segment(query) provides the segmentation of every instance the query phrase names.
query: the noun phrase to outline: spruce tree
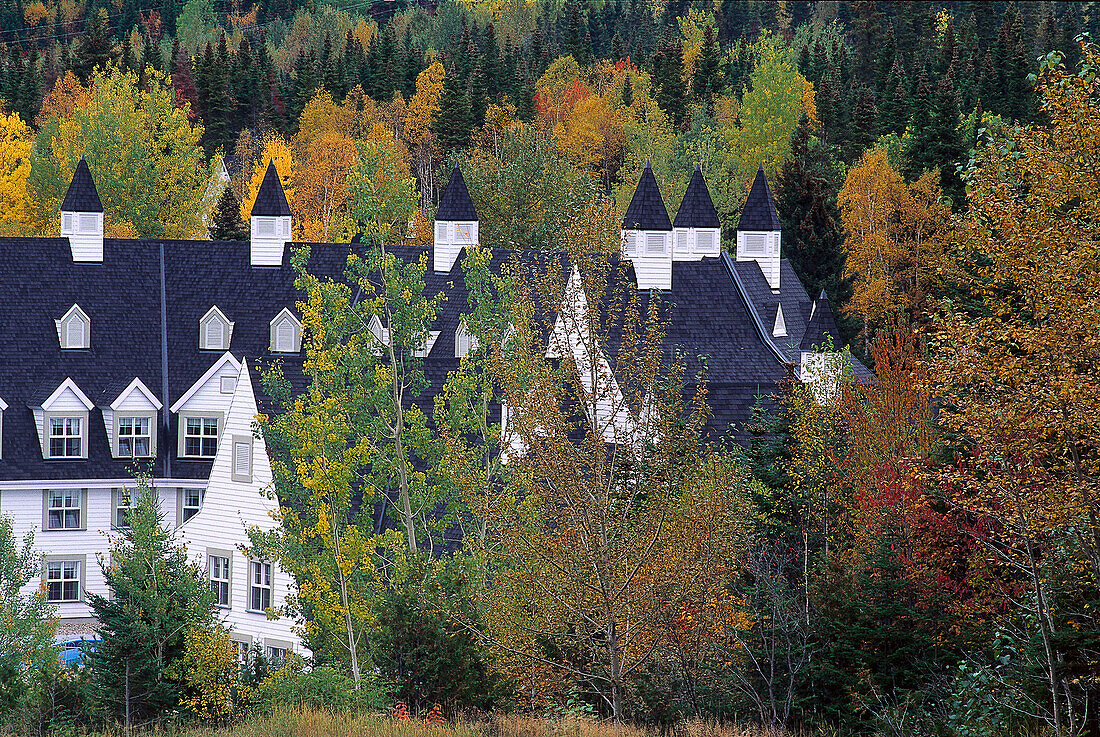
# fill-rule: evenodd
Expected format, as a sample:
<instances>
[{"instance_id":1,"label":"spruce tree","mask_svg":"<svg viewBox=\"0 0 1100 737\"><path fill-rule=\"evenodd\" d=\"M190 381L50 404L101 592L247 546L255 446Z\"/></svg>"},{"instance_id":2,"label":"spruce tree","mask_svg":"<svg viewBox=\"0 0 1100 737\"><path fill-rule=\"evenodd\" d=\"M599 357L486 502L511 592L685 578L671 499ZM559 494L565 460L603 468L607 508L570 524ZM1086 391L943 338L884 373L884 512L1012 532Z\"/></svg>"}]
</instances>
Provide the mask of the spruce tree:
<instances>
[{"instance_id":1,"label":"spruce tree","mask_svg":"<svg viewBox=\"0 0 1100 737\"><path fill-rule=\"evenodd\" d=\"M847 317L841 308L851 297L852 287L844 275L845 254L842 229L836 203L841 180L841 168L836 160L833 149L813 136L810 120L804 115L792 139L791 156L781 170L776 183L776 205L783 227L783 251L810 296L817 296L824 288L834 306L843 344L849 343L859 330L859 324Z\"/></svg>"},{"instance_id":2,"label":"spruce tree","mask_svg":"<svg viewBox=\"0 0 1100 737\"><path fill-rule=\"evenodd\" d=\"M444 150L449 151L466 148L469 144L473 123L470 104L464 84L456 73L448 73L445 78L438 111L433 122L433 130Z\"/></svg>"},{"instance_id":3,"label":"spruce tree","mask_svg":"<svg viewBox=\"0 0 1100 737\"><path fill-rule=\"evenodd\" d=\"M914 126L913 137L905 153L904 174L913 181L926 171L940 170L942 191L951 198L956 209L961 208L965 203L965 190L956 168L965 156L967 147L959 130L960 115L952 78L950 74L940 80L931 96L926 125Z\"/></svg>"},{"instance_id":4,"label":"spruce tree","mask_svg":"<svg viewBox=\"0 0 1100 737\"><path fill-rule=\"evenodd\" d=\"M679 129L684 119L686 108L686 89L681 73L683 66L683 49L678 35L670 32L665 35L652 59L654 97L656 101L669 117L675 129Z\"/></svg>"},{"instance_id":5,"label":"spruce tree","mask_svg":"<svg viewBox=\"0 0 1100 737\"><path fill-rule=\"evenodd\" d=\"M233 190L232 186L227 185L219 198L211 217L209 235L212 240L235 241L243 241L249 239L249 228L241 218L240 209L240 203Z\"/></svg>"},{"instance_id":6,"label":"spruce tree","mask_svg":"<svg viewBox=\"0 0 1100 737\"><path fill-rule=\"evenodd\" d=\"M893 63L884 82L884 89L878 100L878 110L883 134L893 133L899 135L903 134L911 115L911 103L908 88L908 83L899 57L895 56Z\"/></svg>"},{"instance_id":7,"label":"spruce tree","mask_svg":"<svg viewBox=\"0 0 1100 737\"><path fill-rule=\"evenodd\" d=\"M709 25L704 28L703 44L696 62L696 67L693 78L693 91L698 101L707 106L708 111L713 104L714 97L720 93L722 85L721 72L721 54L714 27Z\"/></svg>"},{"instance_id":8,"label":"spruce tree","mask_svg":"<svg viewBox=\"0 0 1100 737\"><path fill-rule=\"evenodd\" d=\"M91 697L105 721L121 725L129 735L133 726L158 719L178 706L183 687L179 664L184 653L184 635L190 627L210 625L213 613L213 594L196 566L189 562L185 551L165 528L158 495L146 477L139 477L137 488L132 491L134 502L127 518L129 526L121 528L111 542L110 558L99 562L111 593L109 598L92 593L87 597L98 622L100 642L88 655Z\"/></svg>"},{"instance_id":9,"label":"spruce tree","mask_svg":"<svg viewBox=\"0 0 1100 737\"><path fill-rule=\"evenodd\" d=\"M114 53L114 44L112 38L112 34L106 9L100 8L98 12L92 13L86 22L85 31L78 41L77 49L72 60L72 69L83 82L87 83L96 68L106 68Z\"/></svg>"},{"instance_id":10,"label":"spruce tree","mask_svg":"<svg viewBox=\"0 0 1100 737\"><path fill-rule=\"evenodd\" d=\"M159 43L151 38L147 36L144 44L143 51L142 66L143 70L150 67L157 71L165 71L163 57Z\"/></svg>"}]
</instances>

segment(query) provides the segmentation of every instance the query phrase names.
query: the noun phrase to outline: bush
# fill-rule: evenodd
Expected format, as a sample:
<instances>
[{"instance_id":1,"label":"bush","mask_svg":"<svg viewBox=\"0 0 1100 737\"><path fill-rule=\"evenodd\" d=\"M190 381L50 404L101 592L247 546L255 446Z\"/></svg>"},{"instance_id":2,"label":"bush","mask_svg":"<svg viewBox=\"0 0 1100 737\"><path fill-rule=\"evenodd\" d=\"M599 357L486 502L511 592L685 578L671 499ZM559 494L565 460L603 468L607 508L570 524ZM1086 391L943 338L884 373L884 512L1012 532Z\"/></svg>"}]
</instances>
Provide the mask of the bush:
<instances>
[{"instance_id":1,"label":"bush","mask_svg":"<svg viewBox=\"0 0 1100 737\"><path fill-rule=\"evenodd\" d=\"M390 698L386 688L376 676L368 673L361 676L360 687L357 691L353 679L329 667L318 667L306 672L299 659L272 673L260 683L255 692L253 702L256 713L270 713L278 708L294 706L311 709L381 711L389 708Z\"/></svg>"}]
</instances>

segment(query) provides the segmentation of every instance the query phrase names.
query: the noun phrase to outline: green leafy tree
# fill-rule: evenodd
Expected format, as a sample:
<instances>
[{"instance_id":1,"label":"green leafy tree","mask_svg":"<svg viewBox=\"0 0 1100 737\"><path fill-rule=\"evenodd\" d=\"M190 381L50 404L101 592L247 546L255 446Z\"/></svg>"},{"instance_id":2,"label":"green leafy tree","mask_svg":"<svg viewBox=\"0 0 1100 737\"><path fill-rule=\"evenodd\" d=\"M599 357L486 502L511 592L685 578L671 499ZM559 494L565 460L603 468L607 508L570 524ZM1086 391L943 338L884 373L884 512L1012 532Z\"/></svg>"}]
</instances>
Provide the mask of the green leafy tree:
<instances>
[{"instance_id":1,"label":"green leafy tree","mask_svg":"<svg viewBox=\"0 0 1100 737\"><path fill-rule=\"evenodd\" d=\"M21 593L23 588L42 573L33 548L33 534L29 532L20 545L14 533L12 519L6 515L0 515L0 625L0 719L12 714L16 708L24 704L38 677L56 663L57 651L52 645L56 630L56 610L46 602L45 591L40 589L30 594Z\"/></svg>"},{"instance_id":2,"label":"green leafy tree","mask_svg":"<svg viewBox=\"0 0 1100 737\"><path fill-rule=\"evenodd\" d=\"M120 724L129 735L135 726L158 720L179 705L185 688L181 667L186 650L185 635L190 628L212 624L214 596L198 567L188 560L186 552L166 529L158 495L148 477L138 476L132 509L127 516L127 523L112 540L109 558L99 561L111 596L89 594L88 601L99 623L100 643L86 655L91 674L91 691L96 708L107 722Z\"/></svg>"}]
</instances>

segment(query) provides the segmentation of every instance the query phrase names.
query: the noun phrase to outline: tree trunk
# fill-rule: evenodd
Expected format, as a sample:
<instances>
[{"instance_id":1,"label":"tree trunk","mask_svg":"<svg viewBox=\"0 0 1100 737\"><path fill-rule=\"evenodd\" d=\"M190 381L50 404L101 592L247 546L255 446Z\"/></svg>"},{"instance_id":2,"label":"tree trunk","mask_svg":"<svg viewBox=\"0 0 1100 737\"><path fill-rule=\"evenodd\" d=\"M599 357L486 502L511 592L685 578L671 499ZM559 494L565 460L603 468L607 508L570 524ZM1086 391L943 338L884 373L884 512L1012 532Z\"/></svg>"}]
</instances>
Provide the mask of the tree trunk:
<instances>
[{"instance_id":1,"label":"tree trunk","mask_svg":"<svg viewBox=\"0 0 1100 737\"><path fill-rule=\"evenodd\" d=\"M357 647L353 624L348 597L347 582L340 565L339 535L334 506L330 495L329 499L331 527L336 571L340 583L341 601L345 611L348 645L351 661L352 674L356 690L360 689L360 672L357 655Z\"/></svg>"},{"instance_id":2,"label":"tree trunk","mask_svg":"<svg viewBox=\"0 0 1100 737\"><path fill-rule=\"evenodd\" d=\"M1032 542L1027 540L1027 550L1036 600L1036 614L1041 633L1047 665L1054 721L1055 735L1059 737L1063 734L1061 722L1061 710L1056 667L1056 659L1048 625L1046 601L1037 567L1037 563Z\"/></svg>"},{"instance_id":3,"label":"tree trunk","mask_svg":"<svg viewBox=\"0 0 1100 737\"><path fill-rule=\"evenodd\" d=\"M126 737L130 737L131 733L131 705L130 682L130 662L127 658L125 669L124 686L124 729Z\"/></svg>"}]
</instances>

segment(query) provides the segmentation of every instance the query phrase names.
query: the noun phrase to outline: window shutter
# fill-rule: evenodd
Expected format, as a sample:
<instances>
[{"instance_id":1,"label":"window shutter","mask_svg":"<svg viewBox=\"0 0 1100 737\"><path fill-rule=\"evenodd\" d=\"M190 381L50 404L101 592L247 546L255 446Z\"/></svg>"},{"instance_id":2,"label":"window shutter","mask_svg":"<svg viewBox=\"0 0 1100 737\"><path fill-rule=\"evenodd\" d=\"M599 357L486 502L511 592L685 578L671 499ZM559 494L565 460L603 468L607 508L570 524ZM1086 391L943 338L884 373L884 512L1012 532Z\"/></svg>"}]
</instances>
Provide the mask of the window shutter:
<instances>
[{"instance_id":1,"label":"window shutter","mask_svg":"<svg viewBox=\"0 0 1100 737\"><path fill-rule=\"evenodd\" d=\"M646 234L646 250L647 254L661 254L665 253L665 241L664 234L659 232Z\"/></svg>"},{"instance_id":2,"label":"window shutter","mask_svg":"<svg viewBox=\"0 0 1100 737\"><path fill-rule=\"evenodd\" d=\"M745 252L749 254L762 255L766 254L767 250L767 238L766 234L760 233L746 234L744 238Z\"/></svg>"},{"instance_id":3,"label":"window shutter","mask_svg":"<svg viewBox=\"0 0 1100 737\"><path fill-rule=\"evenodd\" d=\"M224 333L224 327L221 321L215 317L211 317L207 322L205 328L205 349L223 349L224 341L223 337Z\"/></svg>"},{"instance_id":4,"label":"window shutter","mask_svg":"<svg viewBox=\"0 0 1100 737\"><path fill-rule=\"evenodd\" d=\"M696 250L700 253L711 253L713 250L713 233L708 231L697 231L696 236Z\"/></svg>"},{"instance_id":5,"label":"window shutter","mask_svg":"<svg viewBox=\"0 0 1100 737\"><path fill-rule=\"evenodd\" d=\"M236 442L234 445L234 475L248 477L251 475L251 451L250 444L246 442Z\"/></svg>"},{"instance_id":6,"label":"window shutter","mask_svg":"<svg viewBox=\"0 0 1100 737\"><path fill-rule=\"evenodd\" d=\"M294 352L294 327L289 320L283 320L276 328L276 344L275 349L279 352Z\"/></svg>"},{"instance_id":7,"label":"window shutter","mask_svg":"<svg viewBox=\"0 0 1100 737\"><path fill-rule=\"evenodd\" d=\"M687 231L682 230L676 233L676 241L675 248L677 253L689 253L688 240L688 235Z\"/></svg>"}]
</instances>

